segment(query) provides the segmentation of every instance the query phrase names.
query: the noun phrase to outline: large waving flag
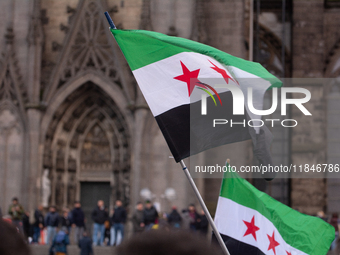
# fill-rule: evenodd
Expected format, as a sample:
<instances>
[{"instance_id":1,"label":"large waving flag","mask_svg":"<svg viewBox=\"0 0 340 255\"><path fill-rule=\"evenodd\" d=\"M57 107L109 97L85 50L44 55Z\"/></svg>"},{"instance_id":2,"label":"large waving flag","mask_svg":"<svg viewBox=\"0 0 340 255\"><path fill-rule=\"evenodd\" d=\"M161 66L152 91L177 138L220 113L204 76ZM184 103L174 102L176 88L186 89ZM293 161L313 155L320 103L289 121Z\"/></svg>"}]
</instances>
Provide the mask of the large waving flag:
<instances>
[{"instance_id":1,"label":"large waving flag","mask_svg":"<svg viewBox=\"0 0 340 255\"><path fill-rule=\"evenodd\" d=\"M239 177L236 173L227 173L223 179L215 217L215 223L231 255L235 254L242 255L260 255L264 254L269 255L326 255L335 236L335 229L329 224L318 218L302 214L279 202L268 195L258 190L244 179Z\"/></svg>"},{"instance_id":2,"label":"large waving flag","mask_svg":"<svg viewBox=\"0 0 340 255\"><path fill-rule=\"evenodd\" d=\"M225 84L239 88L246 96L248 87L253 87L253 104L256 109L261 110L263 106L263 96L268 87L281 86L281 82L267 71L260 64L243 60L209 46L183 38L169 36L155 32L139 30L125 30L111 29L111 30L127 61L152 112L163 134L174 157L177 162L189 156L220 145L241 141L257 137L262 134L259 130L241 124L235 125L220 125L213 128L213 120L222 118L215 111L216 107L225 113L225 119L232 119L236 124L260 117L249 112L246 106L240 105L247 109L243 115L233 115L233 97L229 88L215 88L213 82L210 85L206 78L217 79ZM208 115L201 115L201 106L202 92L206 94ZM266 153L261 148L263 159Z\"/></svg>"}]
</instances>

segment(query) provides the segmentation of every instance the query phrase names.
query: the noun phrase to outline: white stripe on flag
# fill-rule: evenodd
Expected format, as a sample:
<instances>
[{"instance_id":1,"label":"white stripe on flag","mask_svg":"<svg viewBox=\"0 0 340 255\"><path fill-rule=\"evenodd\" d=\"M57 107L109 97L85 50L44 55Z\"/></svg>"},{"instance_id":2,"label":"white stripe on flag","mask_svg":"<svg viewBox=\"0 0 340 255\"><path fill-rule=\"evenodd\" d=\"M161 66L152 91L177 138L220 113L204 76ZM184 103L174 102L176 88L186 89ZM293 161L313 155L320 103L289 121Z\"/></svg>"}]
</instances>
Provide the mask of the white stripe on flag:
<instances>
[{"instance_id":1,"label":"white stripe on flag","mask_svg":"<svg viewBox=\"0 0 340 255\"><path fill-rule=\"evenodd\" d=\"M215 79L218 78L220 82L224 82L222 76L217 72L212 69L213 65L209 62L209 60L220 68L226 69L217 61L209 56L193 52L183 52L162 60L153 63L133 71L133 73L148 104L154 116L157 116L171 109L179 106L196 102L201 100L201 90L194 89L190 99L187 84L182 81L173 78L183 74L182 67L180 61L191 71L200 69L198 78L211 78ZM229 90L225 88L215 89L219 93L227 91ZM208 83L207 79L203 81L214 87L216 84ZM230 85L234 83L233 81L229 81ZM207 93L205 97L210 97ZM226 70L229 75L231 74Z\"/></svg>"},{"instance_id":2,"label":"white stripe on flag","mask_svg":"<svg viewBox=\"0 0 340 255\"><path fill-rule=\"evenodd\" d=\"M257 211L239 204L229 199L223 197L219 197L215 218L215 223L220 233L228 236L240 241L259 248L264 254L272 255L274 254L272 249L268 251L269 245L269 239L267 235L272 236L274 230L275 235L275 240L280 244L275 249L277 255L283 254L287 255L286 251L291 252L292 255L305 255L307 254L293 247L286 243L272 222ZM260 228L256 233L257 240L250 234L244 236L247 230L247 225L242 221L250 222L254 216L256 226Z\"/></svg>"}]
</instances>

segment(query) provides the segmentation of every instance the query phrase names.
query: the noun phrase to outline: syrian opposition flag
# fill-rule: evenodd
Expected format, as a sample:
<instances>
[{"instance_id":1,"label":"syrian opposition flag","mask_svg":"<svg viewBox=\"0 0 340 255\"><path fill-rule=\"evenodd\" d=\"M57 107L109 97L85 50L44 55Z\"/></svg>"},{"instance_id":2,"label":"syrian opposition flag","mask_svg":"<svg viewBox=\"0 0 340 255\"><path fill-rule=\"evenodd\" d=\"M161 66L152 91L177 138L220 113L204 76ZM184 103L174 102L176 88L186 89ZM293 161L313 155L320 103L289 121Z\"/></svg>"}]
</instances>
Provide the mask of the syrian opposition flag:
<instances>
[{"instance_id":1,"label":"syrian opposition flag","mask_svg":"<svg viewBox=\"0 0 340 255\"><path fill-rule=\"evenodd\" d=\"M237 142L264 135L260 128L249 128L247 121L261 118L249 112L248 106L241 105L245 110L243 115L233 115L233 97L229 88L215 88L214 80L241 89L245 97L248 92L248 87L253 87L253 104L256 109L261 110L263 106L263 97L266 90L271 87L281 86L281 82L267 71L260 64L251 62L235 57L209 46L183 38L169 36L155 32L139 30L126 30L110 29L114 36L124 55L157 122L177 163L182 159L208 149L229 143ZM223 118L238 124L213 126L213 119L221 119L220 112L224 112ZM202 116L201 109L202 92L206 97L207 114ZM268 162L267 152L263 153L268 146L255 146L261 149L261 153L264 163ZM262 138L256 140L267 140Z\"/></svg>"},{"instance_id":2,"label":"syrian opposition flag","mask_svg":"<svg viewBox=\"0 0 340 255\"><path fill-rule=\"evenodd\" d=\"M329 224L318 218L302 214L277 201L265 193L258 190L245 180L234 173L228 173L223 180L215 216L215 223L231 255L260 255L264 254L273 255L326 255L335 236L335 229Z\"/></svg>"}]
</instances>

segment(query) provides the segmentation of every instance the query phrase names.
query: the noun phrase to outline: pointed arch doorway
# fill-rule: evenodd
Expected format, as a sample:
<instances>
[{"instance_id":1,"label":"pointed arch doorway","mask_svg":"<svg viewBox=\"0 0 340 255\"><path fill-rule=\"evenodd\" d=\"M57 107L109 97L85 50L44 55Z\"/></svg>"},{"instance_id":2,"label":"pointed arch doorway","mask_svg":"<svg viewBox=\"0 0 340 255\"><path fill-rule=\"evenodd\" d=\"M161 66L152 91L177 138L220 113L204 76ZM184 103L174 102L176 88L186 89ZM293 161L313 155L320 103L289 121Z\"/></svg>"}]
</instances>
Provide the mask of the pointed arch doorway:
<instances>
[{"instance_id":1,"label":"pointed arch doorway","mask_svg":"<svg viewBox=\"0 0 340 255\"><path fill-rule=\"evenodd\" d=\"M69 94L59 106L54 113L45 135L43 167L49 169L52 192L49 203L57 206L59 210L65 207L72 208L75 201L79 200L87 207L93 209L99 199L106 201L106 205L112 208L114 200L121 199L127 205L130 200L129 188L130 180L130 137L125 118L112 98L102 89L93 82L88 81ZM90 209L86 209L88 216Z\"/></svg>"}]
</instances>

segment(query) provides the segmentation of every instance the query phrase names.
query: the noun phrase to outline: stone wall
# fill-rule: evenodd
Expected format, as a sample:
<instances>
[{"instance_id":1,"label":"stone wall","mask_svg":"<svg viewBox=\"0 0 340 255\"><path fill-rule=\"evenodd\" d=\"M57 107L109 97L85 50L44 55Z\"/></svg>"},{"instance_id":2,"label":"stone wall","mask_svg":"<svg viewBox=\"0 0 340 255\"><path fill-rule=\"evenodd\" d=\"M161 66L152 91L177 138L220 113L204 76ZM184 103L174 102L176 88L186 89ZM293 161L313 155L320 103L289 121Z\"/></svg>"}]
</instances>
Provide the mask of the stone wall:
<instances>
[{"instance_id":1,"label":"stone wall","mask_svg":"<svg viewBox=\"0 0 340 255\"><path fill-rule=\"evenodd\" d=\"M334 55L334 47L339 38L339 33L337 27L339 16L339 9L324 9L324 1L319 0L307 1L298 0L293 2L293 41L292 52L293 78L324 77L327 63L330 55ZM310 91L312 95L311 101L307 104L307 108L312 112L312 117L304 116L296 107L292 109L292 118L298 120L302 124L293 129L291 142L292 152L292 163L298 165L303 163L316 164L327 163L327 113L327 102L328 86L325 82L315 79L308 82L304 87ZM320 174L311 179L293 179L292 182L291 198L292 206L305 213L314 214L321 210L328 211L326 202L327 194L327 182L325 174ZM333 53L329 52L333 49Z\"/></svg>"}]
</instances>

